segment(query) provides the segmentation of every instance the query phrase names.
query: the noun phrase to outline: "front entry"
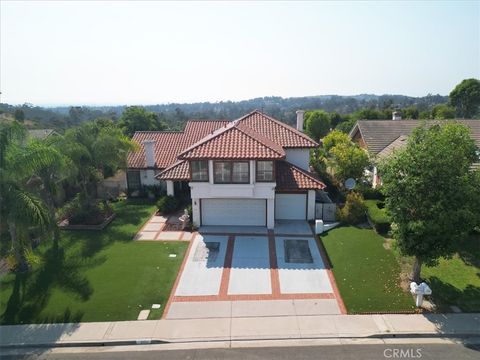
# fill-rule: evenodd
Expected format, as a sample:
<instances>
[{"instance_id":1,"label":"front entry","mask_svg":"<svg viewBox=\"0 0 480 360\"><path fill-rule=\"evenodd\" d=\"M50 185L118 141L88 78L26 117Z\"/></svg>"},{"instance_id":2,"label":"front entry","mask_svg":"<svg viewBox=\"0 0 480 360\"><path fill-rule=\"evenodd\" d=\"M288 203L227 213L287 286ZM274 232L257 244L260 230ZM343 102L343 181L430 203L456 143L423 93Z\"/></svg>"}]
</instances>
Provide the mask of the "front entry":
<instances>
[{"instance_id":1,"label":"front entry","mask_svg":"<svg viewBox=\"0 0 480 360\"><path fill-rule=\"evenodd\" d=\"M214 225L254 226L266 226L266 211L267 203L266 199L201 199L201 226Z\"/></svg>"},{"instance_id":2,"label":"front entry","mask_svg":"<svg viewBox=\"0 0 480 360\"><path fill-rule=\"evenodd\" d=\"M307 216L307 194L299 193L301 194L287 194L277 193L275 196L275 220L306 220Z\"/></svg>"}]
</instances>

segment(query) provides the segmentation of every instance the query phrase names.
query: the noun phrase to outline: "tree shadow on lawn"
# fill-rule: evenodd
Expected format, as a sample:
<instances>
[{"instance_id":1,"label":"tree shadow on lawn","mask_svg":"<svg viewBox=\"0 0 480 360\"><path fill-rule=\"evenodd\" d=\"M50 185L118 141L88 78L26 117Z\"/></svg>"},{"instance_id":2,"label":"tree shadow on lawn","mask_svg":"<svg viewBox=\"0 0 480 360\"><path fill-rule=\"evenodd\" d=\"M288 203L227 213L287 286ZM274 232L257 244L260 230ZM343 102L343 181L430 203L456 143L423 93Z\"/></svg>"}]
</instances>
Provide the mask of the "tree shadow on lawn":
<instances>
[{"instance_id":1,"label":"tree shadow on lawn","mask_svg":"<svg viewBox=\"0 0 480 360\"><path fill-rule=\"evenodd\" d=\"M39 315L47 305L54 288L59 288L65 292L69 293L83 301L87 301L93 292L93 290L87 278L81 274L83 268L93 266L97 266L106 259L97 259L89 264L81 261L76 257L65 257L65 251L61 248L51 248L45 253L43 262L38 269L29 273L16 274L10 285L13 289L5 310L0 319L1 324L53 323L56 322L79 322L83 316L83 312L72 313L68 308L61 314L53 316L47 316L43 317Z\"/></svg>"},{"instance_id":2,"label":"tree shadow on lawn","mask_svg":"<svg viewBox=\"0 0 480 360\"><path fill-rule=\"evenodd\" d=\"M440 280L438 277L432 276L427 279L428 282L432 290L432 297L437 306L439 311L444 312L452 312L450 306L454 305L459 307L463 312L480 312L480 288L469 284L463 291L451 285Z\"/></svg>"}]
</instances>

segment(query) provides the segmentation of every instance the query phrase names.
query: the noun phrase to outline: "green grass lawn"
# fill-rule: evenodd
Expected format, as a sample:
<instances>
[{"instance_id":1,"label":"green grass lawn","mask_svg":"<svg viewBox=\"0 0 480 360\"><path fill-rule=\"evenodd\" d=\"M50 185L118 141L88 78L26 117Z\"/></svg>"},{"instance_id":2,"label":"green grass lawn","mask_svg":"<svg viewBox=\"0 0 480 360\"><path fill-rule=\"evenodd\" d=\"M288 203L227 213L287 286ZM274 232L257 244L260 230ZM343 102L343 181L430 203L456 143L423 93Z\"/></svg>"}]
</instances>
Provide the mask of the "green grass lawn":
<instances>
[{"instance_id":1,"label":"green grass lawn","mask_svg":"<svg viewBox=\"0 0 480 360\"><path fill-rule=\"evenodd\" d=\"M461 250L457 254L450 259L441 259L438 265L434 267L423 267L422 272L422 276L431 287L433 292L433 298L440 311L451 312L450 305L455 305L465 312L480 312L480 235L476 235L460 245Z\"/></svg>"},{"instance_id":2,"label":"green grass lawn","mask_svg":"<svg viewBox=\"0 0 480 360\"><path fill-rule=\"evenodd\" d=\"M103 231L62 231L60 251L53 250L50 244L41 245L38 250L43 260L27 274L8 274L0 280L0 322L4 324L105 321L114 320L135 320L140 310L150 308L152 303L161 303L163 309L168 298L187 247L188 242L142 242L132 240L134 235L154 211L154 205L139 202L126 201L115 204L116 219ZM177 258L168 258L169 253L177 253ZM154 317L160 318L162 311L156 311Z\"/></svg>"},{"instance_id":3,"label":"green grass lawn","mask_svg":"<svg viewBox=\"0 0 480 360\"><path fill-rule=\"evenodd\" d=\"M414 310L414 303L411 295L400 288L400 267L392 251L385 249L383 238L370 229L362 229L350 226L333 229L321 237L333 267L333 272L340 292L348 312L353 313L399 311L405 311Z\"/></svg>"}]
</instances>

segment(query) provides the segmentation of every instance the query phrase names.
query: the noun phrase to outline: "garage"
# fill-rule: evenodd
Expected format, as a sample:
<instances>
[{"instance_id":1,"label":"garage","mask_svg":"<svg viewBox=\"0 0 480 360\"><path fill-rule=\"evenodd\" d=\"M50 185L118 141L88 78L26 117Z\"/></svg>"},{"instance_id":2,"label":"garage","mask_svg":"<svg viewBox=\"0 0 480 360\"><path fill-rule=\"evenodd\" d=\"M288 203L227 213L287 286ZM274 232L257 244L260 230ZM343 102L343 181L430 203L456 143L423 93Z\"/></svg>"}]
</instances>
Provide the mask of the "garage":
<instances>
[{"instance_id":1,"label":"garage","mask_svg":"<svg viewBox=\"0 0 480 360\"><path fill-rule=\"evenodd\" d=\"M266 199L201 199L201 222L203 226L210 225L224 225L257 226L266 226Z\"/></svg>"},{"instance_id":2,"label":"garage","mask_svg":"<svg viewBox=\"0 0 480 360\"><path fill-rule=\"evenodd\" d=\"M301 193L292 194L292 193L287 194L277 193L275 197L275 220L306 220L307 216L307 194Z\"/></svg>"}]
</instances>

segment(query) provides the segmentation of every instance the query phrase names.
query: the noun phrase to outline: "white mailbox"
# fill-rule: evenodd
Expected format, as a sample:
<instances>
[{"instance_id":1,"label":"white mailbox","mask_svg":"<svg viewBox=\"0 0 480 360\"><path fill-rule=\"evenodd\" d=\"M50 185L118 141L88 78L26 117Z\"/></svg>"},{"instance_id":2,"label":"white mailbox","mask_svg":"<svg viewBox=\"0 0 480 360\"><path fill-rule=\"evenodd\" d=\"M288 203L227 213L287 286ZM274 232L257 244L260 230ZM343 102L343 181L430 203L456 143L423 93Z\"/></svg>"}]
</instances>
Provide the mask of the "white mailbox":
<instances>
[{"instance_id":1,"label":"white mailbox","mask_svg":"<svg viewBox=\"0 0 480 360\"><path fill-rule=\"evenodd\" d=\"M316 220L315 223L315 233L318 234L322 234L324 230L324 225L323 220Z\"/></svg>"},{"instance_id":2,"label":"white mailbox","mask_svg":"<svg viewBox=\"0 0 480 360\"><path fill-rule=\"evenodd\" d=\"M412 294L416 295L416 305L417 307L421 307L423 302L423 299L424 295L431 295L432 291L430 287L424 282L420 283L422 284L418 284L415 282L411 282L410 286L410 290Z\"/></svg>"}]
</instances>

